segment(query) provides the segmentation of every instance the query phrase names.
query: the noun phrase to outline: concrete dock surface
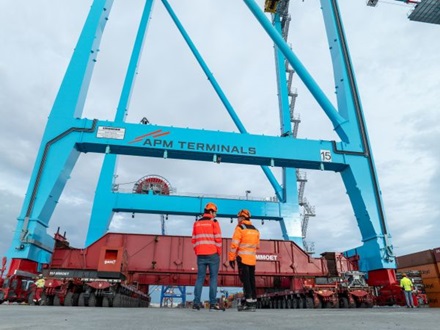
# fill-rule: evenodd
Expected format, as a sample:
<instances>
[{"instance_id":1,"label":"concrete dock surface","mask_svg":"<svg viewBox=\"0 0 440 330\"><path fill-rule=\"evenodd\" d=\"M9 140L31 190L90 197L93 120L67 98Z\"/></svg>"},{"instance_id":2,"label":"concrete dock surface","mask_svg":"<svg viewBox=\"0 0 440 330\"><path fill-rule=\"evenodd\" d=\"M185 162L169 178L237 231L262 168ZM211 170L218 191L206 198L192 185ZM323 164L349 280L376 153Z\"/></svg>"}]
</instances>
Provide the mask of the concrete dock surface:
<instances>
[{"instance_id":1,"label":"concrete dock surface","mask_svg":"<svg viewBox=\"0 0 440 330\"><path fill-rule=\"evenodd\" d=\"M373 329L377 330L386 329L408 329L415 330L440 328L440 308L421 308L409 309L401 307L375 307L367 309L300 309L288 310L264 309L253 312L239 312L233 308L225 311L216 311L169 308L114 308L64 307L17 305L8 305L2 304L0 308L0 330L26 329L39 330L64 329L68 330L79 329L109 330L114 329L126 330L141 329L194 329L228 329L299 329L352 330Z\"/></svg>"}]
</instances>

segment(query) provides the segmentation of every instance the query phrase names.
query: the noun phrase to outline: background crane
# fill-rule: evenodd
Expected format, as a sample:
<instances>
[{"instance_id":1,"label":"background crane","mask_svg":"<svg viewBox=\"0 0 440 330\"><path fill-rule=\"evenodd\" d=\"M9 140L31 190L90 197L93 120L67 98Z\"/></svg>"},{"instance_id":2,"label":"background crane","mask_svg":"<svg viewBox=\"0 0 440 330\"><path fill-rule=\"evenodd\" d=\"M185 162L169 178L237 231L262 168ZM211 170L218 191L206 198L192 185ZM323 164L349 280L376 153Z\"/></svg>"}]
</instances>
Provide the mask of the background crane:
<instances>
[{"instance_id":1,"label":"background crane","mask_svg":"<svg viewBox=\"0 0 440 330\"><path fill-rule=\"evenodd\" d=\"M436 24L440 24L440 0L393 0L400 2L411 5L411 10L408 16L409 19L413 21ZM368 6L376 7L380 0L368 0L367 3Z\"/></svg>"}]
</instances>

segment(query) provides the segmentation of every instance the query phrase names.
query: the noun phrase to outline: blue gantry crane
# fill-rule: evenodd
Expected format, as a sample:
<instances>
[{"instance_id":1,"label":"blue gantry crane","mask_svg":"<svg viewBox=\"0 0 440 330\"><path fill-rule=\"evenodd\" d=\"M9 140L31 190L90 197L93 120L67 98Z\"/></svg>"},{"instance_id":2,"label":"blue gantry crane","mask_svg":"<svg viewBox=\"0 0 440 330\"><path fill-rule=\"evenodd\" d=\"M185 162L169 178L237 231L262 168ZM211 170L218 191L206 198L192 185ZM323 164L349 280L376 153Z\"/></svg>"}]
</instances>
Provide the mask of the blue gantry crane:
<instances>
[{"instance_id":1,"label":"blue gantry crane","mask_svg":"<svg viewBox=\"0 0 440 330\"><path fill-rule=\"evenodd\" d=\"M298 168L336 172L340 174L349 196L362 237L362 245L346 252L347 256L359 256L360 268L382 284L394 281L395 258L389 230L387 224L375 166L339 9L336 0L321 0L321 4L333 67L336 96L336 104L332 103L286 41L289 17L289 0L265 1L263 9L253 0L242 0L275 44L275 67L277 75L280 127L279 135L267 136L248 132L200 53L179 19L168 0L161 1L240 133L154 125L145 120L140 123L129 123L125 121L148 27L153 11L154 0L146 0L130 59L114 121L82 118L87 92L98 54L100 43L114 0L94 0L49 116L21 212L18 218L17 228L8 255L11 260L10 273L18 269L34 272L50 261L54 239L46 232L51 217L71 172L81 153L100 153L105 155L98 183L86 240L86 247L100 238L108 229L114 212L142 213L195 216L201 213L206 202L211 201L219 206L219 217L232 218L240 208L248 208L255 219L278 220L284 238L303 246L303 238L298 191ZM152 191L140 194L124 193L113 189L118 155L165 158L171 161L178 159L206 162L241 164L260 166L274 191L277 199L266 201L220 198L212 196L193 197L170 194L156 194ZM294 94L291 89L291 76L293 72L301 79L332 124L339 141L298 139L295 133ZM282 182L278 181L272 171L273 166L282 168Z\"/></svg>"}]
</instances>

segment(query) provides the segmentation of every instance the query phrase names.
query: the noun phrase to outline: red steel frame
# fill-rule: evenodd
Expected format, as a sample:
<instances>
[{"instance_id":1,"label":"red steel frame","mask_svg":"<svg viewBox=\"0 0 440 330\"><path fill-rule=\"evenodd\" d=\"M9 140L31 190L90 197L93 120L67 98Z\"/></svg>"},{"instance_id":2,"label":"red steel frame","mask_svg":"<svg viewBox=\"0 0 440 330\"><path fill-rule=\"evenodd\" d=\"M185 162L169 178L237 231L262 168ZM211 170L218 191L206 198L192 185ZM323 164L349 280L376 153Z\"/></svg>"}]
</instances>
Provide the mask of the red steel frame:
<instances>
[{"instance_id":1,"label":"red steel frame","mask_svg":"<svg viewBox=\"0 0 440 330\"><path fill-rule=\"evenodd\" d=\"M56 248L53 255L51 265L46 267L54 274L58 271L60 275L67 270L79 270L93 272L102 276L118 278L121 272L129 283L136 283L142 286L155 285L170 285L187 286L194 285L197 273L197 264L190 237L182 236L167 236L136 234L108 233L100 239L85 249L77 249L66 246ZM256 284L258 288L276 288L295 289L295 286L302 286L305 281L295 281L294 278L313 278L321 276L329 276L327 261L324 257L314 258L307 254L293 242L280 240L262 240L258 252L258 261L256 267ZM231 239L223 238L223 243L218 282L219 286L241 287L237 272L228 267L228 251ZM336 268L338 272L343 272L357 269L352 263L341 254L336 254Z\"/></svg>"}]
</instances>

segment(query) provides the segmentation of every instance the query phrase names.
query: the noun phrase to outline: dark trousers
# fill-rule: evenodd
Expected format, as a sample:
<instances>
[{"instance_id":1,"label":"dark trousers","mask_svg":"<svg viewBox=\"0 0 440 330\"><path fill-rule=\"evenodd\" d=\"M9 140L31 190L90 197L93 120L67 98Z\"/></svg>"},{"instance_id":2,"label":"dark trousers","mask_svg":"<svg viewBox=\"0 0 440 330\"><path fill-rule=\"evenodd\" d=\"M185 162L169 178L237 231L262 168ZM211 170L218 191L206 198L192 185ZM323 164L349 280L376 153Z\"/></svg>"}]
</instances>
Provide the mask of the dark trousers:
<instances>
[{"instance_id":1,"label":"dark trousers","mask_svg":"<svg viewBox=\"0 0 440 330\"><path fill-rule=\"evenodd\" d=\"M241 262L241 258L237 257L238 270L240 279L243 284L243 289L245 298L248 299L256 299L256 295L255 274L255 266L246 265Z\"/></svg>"}]
</instances>

